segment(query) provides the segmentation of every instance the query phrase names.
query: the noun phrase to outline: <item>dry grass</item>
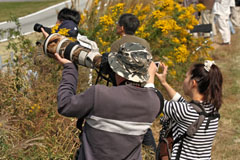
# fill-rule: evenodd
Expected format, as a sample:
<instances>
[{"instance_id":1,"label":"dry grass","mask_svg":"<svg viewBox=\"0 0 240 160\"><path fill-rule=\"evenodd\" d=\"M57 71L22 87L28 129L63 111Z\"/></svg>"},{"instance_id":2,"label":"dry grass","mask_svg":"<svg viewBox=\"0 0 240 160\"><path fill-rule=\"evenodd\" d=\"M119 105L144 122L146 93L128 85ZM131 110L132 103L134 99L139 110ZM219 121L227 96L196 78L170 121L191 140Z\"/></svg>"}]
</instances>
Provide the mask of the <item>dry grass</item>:
<instances>
[{"instance_id":1,"label":"dry grass","mask_svg":"<svg viewBox=\"0 0 240 160\"><path fill-rule=\"evenodd\" d=\"M239 125L240 119L239 114L240 116L240 98L239 100L240 94L240 50L239 41L240 33L239 31L234 35L232 37L232 44L229 46L218 46L213 55L215 60L220 67L223 73L224 77L224 87L223 91L224 99L223 98L224 103L220 111L221 115L220 124L214 144L212 153L213 155L213 159L219 160L223 159L232 160L240 159L240 154L239 150L240 146L240 129Z\"/></svg>"},{"instance_id":2,"label":"dry grass","mask_svg":"<svg viewBox=\"0 0 240 160\"><path fill-rule=\"evenodd\" d=\"M1 89L0 94L0 159L72 159L76 149L79 145L78 135L79 131L75 127L76 123L76 119L67 118L60 116L57 112L56 96L59 83L61 76L61 72L62 68L53 60L41 54L39 61L34 65L33 63L37 52L35 51L30 59L26 60L19 60L18 65L11 70L0 74ZM89 68L79 67L79 83L81 84L78 89L78 92L86 89L87 85ZM38 78L30 77L27 81L26 76L26 69L31 69L38 72Z\"/></svg>"}]
</instances>

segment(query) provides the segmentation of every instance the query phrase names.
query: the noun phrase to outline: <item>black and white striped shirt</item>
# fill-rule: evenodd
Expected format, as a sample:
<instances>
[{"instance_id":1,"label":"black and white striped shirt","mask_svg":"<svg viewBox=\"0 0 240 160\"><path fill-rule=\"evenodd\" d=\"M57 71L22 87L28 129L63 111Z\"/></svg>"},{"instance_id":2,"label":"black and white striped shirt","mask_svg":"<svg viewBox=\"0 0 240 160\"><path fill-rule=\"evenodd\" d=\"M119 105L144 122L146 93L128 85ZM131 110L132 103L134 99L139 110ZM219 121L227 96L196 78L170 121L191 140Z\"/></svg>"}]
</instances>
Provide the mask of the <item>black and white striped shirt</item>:
<instances>
[{"instance_id":1,"label":"black and white striped shirt","mask_svg":"<svg viewBox=\"0 0 240 160\"><path fill-rule=\"evenodd\" d=\"M218 118L211 120L209 126L207 130L205 130L205 127L207 122L207 118L205 118L205 119L200 127L194 136L191 137L187 136L183 141L183 145L180 157L180 159L208 160L211 159L211 152L213 141L217 131L219 118ZM199 115L196 111L181 95L177 93L173 98L172 101L169 101L165 100L164 109L164 114L169 117L173 120L173 128L172 130L173 134L173 138L174 140L179 136L185 133L189 125L193 123L194 121L198 119ZM180 141L173 146L172 156L171 159L174 160L176 159L177 152L180 144ZM212 104L210 104L202 103L206 112L208 113L213 111L214 107Z\"/></svg>"}]
</instances>

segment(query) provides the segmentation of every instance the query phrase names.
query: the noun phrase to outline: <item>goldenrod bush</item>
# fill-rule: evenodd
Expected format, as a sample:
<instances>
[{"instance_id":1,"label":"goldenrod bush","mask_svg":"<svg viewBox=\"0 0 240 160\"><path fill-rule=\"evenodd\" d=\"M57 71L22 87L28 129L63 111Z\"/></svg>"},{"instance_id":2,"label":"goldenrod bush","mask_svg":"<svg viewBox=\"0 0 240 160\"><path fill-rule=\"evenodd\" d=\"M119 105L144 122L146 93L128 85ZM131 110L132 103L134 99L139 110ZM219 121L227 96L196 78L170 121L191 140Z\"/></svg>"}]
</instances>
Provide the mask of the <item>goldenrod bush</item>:
<instances>
[{"instance_id":1,"label":"goldenrod bush","mask_svg":"<svg viewBox=\"0 0 240 160\"><path fill-rule=\"evenodd\" d=\"M205 59L211 59L208 53L210 49L211 41L204 43L206 39L199 37L194 37L190 32L194 27L194 26L199 24L198 20L194 17L194 12L198 12L206 8L201 3L195 6L183 7L180 0L166 0L138 1L137 2L131 1L108 1L107 3L103 0L95 0L90 10L82 12L82 19L80 26L81 33L85 34L91 39L97 42L100 49L101 53L110 51L110 46L112 42L119 38L116 34L116 23L121 14L126 13L131 13L137 16L141 25L137 31L136 35L145 39L150 43L153 56L154 56L154 60L160 60L164 62L169 66L171 78L179 78L183 73L188 65L193 62ZM194 50L201 46L202 48L197 51Z\"/></svg>"}]
</instances>

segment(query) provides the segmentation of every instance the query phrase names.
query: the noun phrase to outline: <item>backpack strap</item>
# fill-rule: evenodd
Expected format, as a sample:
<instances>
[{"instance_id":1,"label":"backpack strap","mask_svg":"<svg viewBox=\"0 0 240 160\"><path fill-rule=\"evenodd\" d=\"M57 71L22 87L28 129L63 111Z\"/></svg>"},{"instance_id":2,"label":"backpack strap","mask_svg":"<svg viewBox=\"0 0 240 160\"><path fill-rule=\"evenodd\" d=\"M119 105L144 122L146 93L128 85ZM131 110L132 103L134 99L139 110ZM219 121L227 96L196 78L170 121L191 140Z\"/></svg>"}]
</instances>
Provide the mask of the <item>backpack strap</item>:
<instances>
[{"instance_id":1,"label":"backpack strap","mask_svg":"<svg viewBox=\"0 0 240 160\"><path fill-rule=\"evenodd\" d=\"M197 131L203 122L206 117L208 118L207 123L205 128L205 132L208 128L211 120L212 120L216 118L220 118L220 114L216 111L211 113L206 113L206 112L201 104L197 102L193 101L190 102L191 105L196 111L199 115L199 118L189 126L187 130L184 134L179 136L174 140L173 145L181 141L179 146L176 158L176 160L179 160L183 145L183 141L186 136L193 136Z\"/></svg>"},{"instance_id":2,"label":"backpack strap","mask_svg":"<svg viewBox=\"0 0 240 160\"><path fill-rule=\"evenodd\" d=\"M190 102L193 107L197 112L199 115L199 121L203 120L201 119L203 116L208 118L205 128L205 132L208 128L211 120L218 118L220 119L220 114L216 111L214 111L210 113L206 113L206 112L200 103L195 101L192 101ZM191 137L191 134L187 134L190 135ZM194 124L196 122L195 120ZM198 128L200 127L199 125Z\"/></svg>"},{"instance_id":3,"label":"backpack strap","mask_svg":"<svg viewBox=\"0 0 240 160\"><path fill-rule=\"evenodd\" d=\"M174 144L179 143L177 142L182 141L180 143L176 157L176 160L179 160L180 159L180 155L182 150L183 143L183 139L187 136L187 132L186 131L183 135L179 136L174 140L173 145L174 147Z\"/></svg>"},{"instance_id":4,"label":"backpack strap","mask_svg":"<svg viewBox=\"0 0 240 160\"><path fill-rule=\"evenodd\" d=\"M191 104L191 105L196 111L199 115L199 118L188 127L187 131L187 135L192 136L195 134L203 122L207 114L202 106L203 105L201 105L198 103L192 101L190 104Z\"/></svg>"},{"instance_id":5,"label":"backpack strap","mask_svg":"<svg viewBox=\"0 0 240 160\"><path fill-rule=\"evenodd\" d=\"M157 113L157 117L162 113L164 106L164 99L161 93L158 89L154 88L154 90L158 97L160 102L160 109L158 115Z\"/></svg>"}]
</instances>

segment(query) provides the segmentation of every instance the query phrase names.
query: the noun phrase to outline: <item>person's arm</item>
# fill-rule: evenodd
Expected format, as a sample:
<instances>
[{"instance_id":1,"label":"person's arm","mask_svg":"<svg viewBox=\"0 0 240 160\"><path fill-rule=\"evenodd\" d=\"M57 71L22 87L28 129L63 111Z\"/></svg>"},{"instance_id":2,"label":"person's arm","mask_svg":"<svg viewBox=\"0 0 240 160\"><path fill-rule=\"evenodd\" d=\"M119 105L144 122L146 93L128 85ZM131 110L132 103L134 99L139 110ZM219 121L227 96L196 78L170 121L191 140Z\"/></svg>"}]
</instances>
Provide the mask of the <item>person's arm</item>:
<instances>
[{"instance_id":1,"label":"person's arm","mask_svg":"<svg viewBox=\"0 0 240 160\"><path fill-rule=\"evenodd\" d=\"M151 62L151 63L148 70L149 76L149 78L147 82L147 85L152 84L154 84L154 79L155 75L157 76L160 81L160 82L164 88L165 88L167 92L171 99L172 98L176 95L177 92L168 84L166 80L167 72L168 67L165 64L161 63L160 64L161 68L162 66L163 72L162 74L158 74L157 72L157 68L154 62Z\"/></svg>"},{"instance_id":2,"label":"person's arm","mask_svg":"<svg viewBox=\"0 0 240 160\"><path fill-rule=\"evenodd\" d=\"M64 67L62 75L62 79L60 85L59 85L57 101L58 99L58 112L63 115L68 117L72 117L83 118L90 112L93 107L94 99L94 93L95 87L92 87L86 91L82 93L76 95L77 84L78 78L78 73L77 69L72 62L66 59L59 56L59 54L55 54L56 58Z\"/></svg>"},{"instance_id":3,"label":"person's arm","mask_svg":"<svg viewBox=\"0 0 240 160\"><path fill-rule=\"evenodd\" d=\"M162 63L160 64L163 69L163 73L162 74L158 74L157 72L157 68L154 62L151 62L151 63L148 70L149 76L150 76L145 87L154 87L152 88L156 87L154 85L154 78L156 74L157 76L160 81L160 82L166 90L168 94L173 101L183 102L187 101L177 92L168 84L166 80L167 70L168 67L164 64Z\"/></svg>"},{"instance_id":4,"label":"person's arm","mask_svg":"<svg viewBox=\"0 0 240 160\"><path fill-rule=\"evenodd\" d=\"M167 74L168 66L167 66L163 63L161 63L160 66L162 67L163 71L164 72L160 74L156 72L156 75L162 85L166 90L171 99L173 99L173 98L176 94L177 92L167 83L166 78Z\"/></svg>"}]
</instances>

